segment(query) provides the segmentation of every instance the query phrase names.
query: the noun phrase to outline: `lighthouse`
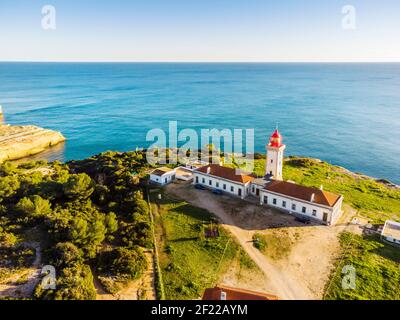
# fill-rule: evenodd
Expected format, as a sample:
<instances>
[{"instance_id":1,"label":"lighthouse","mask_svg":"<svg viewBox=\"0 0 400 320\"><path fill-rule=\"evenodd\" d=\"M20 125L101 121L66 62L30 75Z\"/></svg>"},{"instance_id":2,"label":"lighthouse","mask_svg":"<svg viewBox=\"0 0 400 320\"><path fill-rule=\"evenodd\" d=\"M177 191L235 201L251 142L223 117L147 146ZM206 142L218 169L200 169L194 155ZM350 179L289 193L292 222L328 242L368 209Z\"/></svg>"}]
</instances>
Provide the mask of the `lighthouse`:
<instances>
[{"instance_id":1,"label":"lighthouse","mask_svg":"<svg viewBox=\"0 0 400 320\"><path fill-rule=\"evenodd\" d=\"M282 172L283 162L283 154L286 147L282 142L282 137L277 128L269 139L269 142L266 147L267 154L266 159L266 176L270 179L279 180L283 180Z\"/></svg>"}]
</instances>

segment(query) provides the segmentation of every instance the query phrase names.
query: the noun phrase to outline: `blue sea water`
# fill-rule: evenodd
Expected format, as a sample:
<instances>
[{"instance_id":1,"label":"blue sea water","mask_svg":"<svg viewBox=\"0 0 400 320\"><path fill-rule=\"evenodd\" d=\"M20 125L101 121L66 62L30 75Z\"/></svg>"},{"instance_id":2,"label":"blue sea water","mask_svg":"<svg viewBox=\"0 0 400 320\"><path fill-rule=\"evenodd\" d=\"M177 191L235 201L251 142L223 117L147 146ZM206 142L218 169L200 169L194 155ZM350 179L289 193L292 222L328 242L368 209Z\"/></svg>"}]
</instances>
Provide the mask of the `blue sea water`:
<instances>
[{"instance_id":1,"label":"blue sea water","mask_svg":"<svg viewBox=\"0 0 400 320\"><path fill-rule=\"evenodd\" d=\"M196 130L203 128L255 128L255 150L263 152L267 140L277 123L287 145L287 154L314 157L375 177L385 178L400 184L399 164L400 154L400 64L302 64L290 63L266 64L121 63L0 63L0 103L3 107L6 122L13 124L32 124L60 131L69 139L65 145L51 150L39 156L62 160L81 159L106 150L130 151L138 147L148 147L151 143L146 141L146 134L151 128L168 128L168 121L178 121L179 129L192 128Z\"/></svg>"}]
</instances>

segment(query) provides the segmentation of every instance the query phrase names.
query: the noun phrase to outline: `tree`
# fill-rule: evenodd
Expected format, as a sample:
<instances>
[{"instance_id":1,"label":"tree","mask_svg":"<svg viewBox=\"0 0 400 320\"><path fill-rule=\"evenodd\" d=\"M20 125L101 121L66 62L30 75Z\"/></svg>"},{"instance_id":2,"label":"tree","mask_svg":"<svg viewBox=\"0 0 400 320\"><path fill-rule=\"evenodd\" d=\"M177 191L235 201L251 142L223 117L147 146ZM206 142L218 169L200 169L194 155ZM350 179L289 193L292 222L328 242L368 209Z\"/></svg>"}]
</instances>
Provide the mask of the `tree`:
<instances>
[{"instance_id":1,"label":"tree","mask_svg":"<svg viewBox=\"0 0 400 320\"><path fill-rule=\"evenodd\" d=\"M82 264L75 264L71 266L63 269L57 276L56 290L44 290L39 283L35 290L34 297L38 299L55 300L96 300L96 290L94 286L92 273L89 266Z\"/></svg>"},{"instance_id":2,"label":"tree","mask_svg":"<svg viewBox=\"0 0 400 320\"><path fill-rule=\"evenodd\" d=\"M111 275L119 278L119 280L132 280L140 278L143 274L147 267L147 261L142 251L139 247L129 248L120 247L109 251L104 252L99 256L97 264L102 273Z\"/></svg>"},{"instance_id":3,"label":"tree","mask_svg":"<svg viewBox=\"0 0 400 320\"><path fill-rule=\"evenodd\" d=\"M8 161L0 165L0 175L4 175L5 176L10 175L17 172L17 166L15 163Z\"/></svg>"},{"instance_id":4,"label":"tree","mask_svg":"<svg viewBox=\"0 0 400 320\"><path fill-rule=\"evenodd\" d=\"M29 218L33 218L46 216L50 215L52 211L50 202L48 200L44 199L37 195L35 195L30 198L25 197L20 200L17 204L15 209L25 216Z\"/></svg>"},{"instance_id":5,"label":"tree","mask_svg":"<svg viewBox=\"0 0 400 320\"><path fill-rule=\"evenodd\" d=\"M13 176L0 177L0 201L1 203L2 199L8 198L14 196L16 192L16 190L18 190L20 186L20 182L17 176L11 175Z\"/></svg>"},{"instance_id":6,"label":"tree","mask_svg":"<svg viewBox=\"0 0 400 320\"><path fill-rule=\"evenodd\" d=\"M64 268L70 266L74 264L81 264L83 261L82 253L80 249L70 242L63 242L57 244L54 248L49 251L49 263L57 268Z\"/></svg>"},{"instance_id":7,"label":"tree","mask_svg":"<svg viewBox=\"0 0 400 320\"><path fill-rule=\"evenodd\" d=\"M69 235L72 242L82 249L89 258L94 258L102 242L104 241L106 233L106 228L102 220L96 220L89 222L81 218L74 218L72 222L71 226L69 230Z\"/></svg>"},{"instance_id":8,"label":"tree","mask_svg":"<svg viewBox=\"0 0 400 320\"><path fill-rule=\"evenodd\" d=\"M86 174L83 173L79 174L75 174L70 176L67 181L64 185L64 191L65 195L71 199L86 199L90 197L94 190L94 185L92 179Z\"/></svg>"},{"instance_id":9,"label":"tree","mask_svg":"<svg viewBox=\"0 0 400 320\"><path fill-rule=\"evenodd\" d=\"M111 236L109 236L118 230L118 222L116 214L112 212L111 212L107 214L104 219L104 224L106 228L109 240L111 240L114 238Z\"/></svg>"}]
</instances>

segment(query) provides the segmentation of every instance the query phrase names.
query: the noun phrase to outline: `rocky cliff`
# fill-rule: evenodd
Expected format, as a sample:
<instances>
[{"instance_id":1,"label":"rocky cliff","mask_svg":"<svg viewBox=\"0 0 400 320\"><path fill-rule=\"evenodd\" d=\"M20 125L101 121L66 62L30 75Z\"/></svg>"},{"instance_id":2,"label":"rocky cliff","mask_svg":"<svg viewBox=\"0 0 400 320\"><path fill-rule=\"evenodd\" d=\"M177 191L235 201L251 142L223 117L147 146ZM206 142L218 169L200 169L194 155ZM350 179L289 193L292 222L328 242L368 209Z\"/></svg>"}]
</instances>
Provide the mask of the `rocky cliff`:
<instances>
[{"instance_id":1,"label":"rocky cliff","mask_svg":"<svg viewBox=\"0 0 400 320\"><path fill-rule=\"evenodd\" d=\"M66 140L63 135L59 132L48 130L34 126L19 126L1 125L0 123L0 163L6 160L14 160L33 155L42 152L47 148L53 146Z\"/></svg>"}]
</instances>

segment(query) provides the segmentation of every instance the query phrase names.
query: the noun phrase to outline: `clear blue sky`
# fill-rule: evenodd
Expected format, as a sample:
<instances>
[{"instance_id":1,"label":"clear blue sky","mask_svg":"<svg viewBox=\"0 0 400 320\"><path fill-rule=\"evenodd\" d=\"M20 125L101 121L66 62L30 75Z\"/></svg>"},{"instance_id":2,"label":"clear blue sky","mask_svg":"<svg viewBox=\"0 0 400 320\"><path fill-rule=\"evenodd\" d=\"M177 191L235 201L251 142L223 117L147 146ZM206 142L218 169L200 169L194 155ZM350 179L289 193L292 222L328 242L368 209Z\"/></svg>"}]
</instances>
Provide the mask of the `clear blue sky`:
<instances>
[{"instance_id":1,"label":"clear blue sky","mask_svg":"<svg viewBox=\"0 0 400 320\"><path fill-rule=\"evenodd\" d=\"M297 0L129 0L48 0L44 1L30 0L0 0L0 61L400 61L400 0ZM57 11L57 30L44 31L41 26L41 8L47 4L53 5ZM350 4L356 8L356 30L342 30L342 6Z\"/></svg>"}]
</instances>

